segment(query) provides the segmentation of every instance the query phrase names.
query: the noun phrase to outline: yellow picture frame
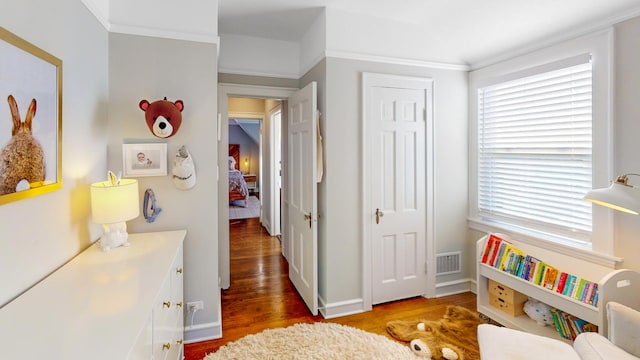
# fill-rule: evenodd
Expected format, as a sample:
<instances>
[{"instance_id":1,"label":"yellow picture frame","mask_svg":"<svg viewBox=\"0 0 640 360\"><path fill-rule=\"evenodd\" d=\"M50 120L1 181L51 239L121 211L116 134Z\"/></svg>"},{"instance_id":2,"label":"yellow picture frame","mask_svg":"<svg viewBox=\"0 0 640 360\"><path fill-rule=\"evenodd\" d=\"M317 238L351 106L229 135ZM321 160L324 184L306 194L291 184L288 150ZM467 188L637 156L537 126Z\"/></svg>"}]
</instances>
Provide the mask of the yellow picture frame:
<instances>
[{"instance_id":1,"label":"yellow picture frame","mask_svg":"<svg viewBox=\"0 0 640 360\"><path fill-rule=\"evenodd\" d=\"M62 60L39 48L5 29L0 26L0 94L0 205L54 191L62 188Z\"/></svg>"}]
</instances>

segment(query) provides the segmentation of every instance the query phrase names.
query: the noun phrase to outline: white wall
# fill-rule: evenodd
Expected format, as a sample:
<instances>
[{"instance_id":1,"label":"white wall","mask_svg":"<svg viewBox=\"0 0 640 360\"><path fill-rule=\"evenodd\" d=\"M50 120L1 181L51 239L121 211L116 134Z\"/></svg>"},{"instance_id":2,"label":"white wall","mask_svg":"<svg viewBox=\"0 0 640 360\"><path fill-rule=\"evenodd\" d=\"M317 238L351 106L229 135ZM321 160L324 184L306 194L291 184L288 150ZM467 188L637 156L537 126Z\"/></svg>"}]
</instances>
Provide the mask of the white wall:
<instances>
[{"instance_id":1,"label":"white wall","mask_svg":"<svg viewBox=\"0 0 640 360\"><path fill-rule=\"evenodd\" d=\"M221 44L220 61L220 72L232 74L240 74L287 78L298 78L300 73L300 45L294 42L275 40L239 35L222 34L220 40Z\"/></svg>"},{"instance_id":2,"label":"white wall","mask_svg":"<svg viewBox=\"0 0 640 360\"><path fill-rule=\"evenodd\" d=\"M217 43L218 17L218 0L205 1L197 0L183 0L178 3L170 0L138 0L134 1L124 0L110 0L109 7L108 21L110 25L109 30L114 32L153 36L176 39L189 40ZM88 2L95 2L97 7L101 7L99 0L84 0Z\"/></svg>"},{"instance_id":3,"label":"white wall","mask_svg":"<svg viewBox=\"0 0 640 360\"><path fill-rule=\"evenodd\" d=\"M450 58L443 55L449 47L458 45L452 45L449 39L436 37L425 34L418 25L401 21L396 21L368 15L356 14L336 9L326 9L326 51L331 52L342 52L371 55L401 59L443 62ZM464 64L461 58L456 64Z\"/></svg>"},{"instance_id":4,"label":"white wall","mask_svg":"<svg viewBox=\"0 0 640 360\"><path fill-rule=\"evenodd\" d=\"M184 294L185 302L204 300L204 310L198 311L193 322L201 327L197 331L190 327L192 318L187 315L185 322L187 329L186 340L214 336L220 331L217 254L218 250L217 231L218 227L217 156L217 56L215 44L119 34L109 34L109 145L108 149L109 169L122 169L122 156L121 147L124 142L168 142L169 176L138 178L141 200L145 190L151 187L157 198L157 205L163 210L154 223L147 223L142 216L128 223L131 232L159 231L184 228L188 231L185 243L184 258L185 269ZM166 97L170 100L182 99L184 103L183 120L178 133L171 138L161 139L154 137L147 127L142 110L137 106L141 99L152 101ZM177 190L171 179L172 160L178 148L186 144L196 164L197 185L189 191Z\"/></svg>"},{"instance_id":5,"label":"white wall","mask_svg":"<svg viewBox=\"0 0 640 360\"><path fill-rule=\"evenodd\" d=\"M324 58L327 47L326 16L326 9L323 10L309 26L307 31L300 40L300 61L302 73L305 74L315 66Z\"/></svg>"},{"instance_id":6,"label":"white wall","mask_svg":"<svg viewBox=\"0 0 640 360\"><path fill-rule=\"evenodd\" d=\"M85 248L98 237L100 229L90 221L89 184L105 178L106 164L108 82L107 67L108 38L105 30L80 1L72 0L48 1L25 0L17 2L0 1L0 24L11 32L57 57L63 61L63 73L62 190L0 206L0 285L0 306L18 295ZM10 121L7 101L3 99L0 103L0 121ZM7 94L0 94L0 98L6 99Z\"/></svg>"}]
</instances>

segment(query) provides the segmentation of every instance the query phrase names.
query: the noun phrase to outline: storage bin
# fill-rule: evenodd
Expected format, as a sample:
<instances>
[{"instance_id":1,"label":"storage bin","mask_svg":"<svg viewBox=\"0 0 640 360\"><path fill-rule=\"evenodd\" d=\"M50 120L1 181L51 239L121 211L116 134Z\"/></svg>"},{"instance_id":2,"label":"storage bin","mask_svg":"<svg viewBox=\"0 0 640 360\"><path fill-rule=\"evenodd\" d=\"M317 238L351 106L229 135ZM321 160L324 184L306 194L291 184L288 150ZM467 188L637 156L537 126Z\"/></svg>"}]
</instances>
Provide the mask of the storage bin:
<instances>
[{"instance_id":1,"label":"storage bin","mask_svg":"<svg viewBox=\"0 0 640 360\"><path fill-rule=\"evenodd\" d=\"M523 307L528 298L527 296L489 278L488 286L489 288L489 301L492 306L512 316L519 316L524 314Z\"/></svg>"},{"instance_id":2,"label":"storage bin","mask_svg":"<svg viewBox=\"0 0 640 360\"><path fill-rule=\"evenodd\" d=\"M488 283L489 289L489 294L500 298L506 302L514 304L518 303L522 303L526 302L528 298L527 296L512 289L506 286L491 279L490 278Z\"/></svg>"},{"instance_id":3,"label":"storage bin","mask_svg":"<svg viewBox=\"0 0 640 360\"><path fill-rule=\"evenodd\" d=\"M514 317L519 316L524 314L523 306L525 302L515 303L511 303L503 299L492 294L489 295L490 304L494 307L504 312L509 315Z\"/></svg>"}]
</instances>

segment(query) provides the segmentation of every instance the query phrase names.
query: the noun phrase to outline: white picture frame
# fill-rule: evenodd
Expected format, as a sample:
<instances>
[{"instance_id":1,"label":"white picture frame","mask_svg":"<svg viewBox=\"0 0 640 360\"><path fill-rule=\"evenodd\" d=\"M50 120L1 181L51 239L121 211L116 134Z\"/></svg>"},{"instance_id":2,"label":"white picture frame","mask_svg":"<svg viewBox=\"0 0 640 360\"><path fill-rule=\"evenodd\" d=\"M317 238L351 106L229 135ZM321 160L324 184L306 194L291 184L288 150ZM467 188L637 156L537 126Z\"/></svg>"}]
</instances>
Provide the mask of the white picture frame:
<instances>
[{"instance_id":1,"label":"white picture frame","mask_svg":"<svg viewBox=\"0 0 640 360\"><path fill-rule=\"evenodd\" d=\"M137 143L135 144L123 144L122 152L123 154L123 177L129 177L164 176L168 175L167 168L167 143Z\"/></svg>"}]
</instances>

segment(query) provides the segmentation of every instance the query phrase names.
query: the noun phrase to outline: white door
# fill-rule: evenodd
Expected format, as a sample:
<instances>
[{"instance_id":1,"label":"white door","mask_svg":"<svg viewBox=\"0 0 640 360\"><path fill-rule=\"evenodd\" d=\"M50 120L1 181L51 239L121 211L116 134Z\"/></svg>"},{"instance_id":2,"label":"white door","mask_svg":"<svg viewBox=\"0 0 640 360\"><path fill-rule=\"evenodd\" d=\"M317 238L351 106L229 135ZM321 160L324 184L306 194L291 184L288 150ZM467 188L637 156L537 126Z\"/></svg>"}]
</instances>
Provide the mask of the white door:
<instances>
[{"instance_id":1,"label":"white door","mask_svg":"<svg viewBox=\"0 0 640 360\"><path fill-rule=\"evenodd\" d=\"M318 314L317 245L317 218L316 151L316 121L315 114L317 106L316 96L317 92L316 83L312 82L288 98L287 132L288 140L286 163L287 161L285 208L287 212L287 222L283 234L288 237L289 251L289 275L290 279L314 316Z\"/></svg>"},{"instance_id":2,"label":"white door","mask_svg":"<svg viewBox=\"0 0 640 360\"><path fill-rule=\"evenodd\" d=\"M371 85L366 88L365 126L367 130L367 187L369 191L369 221L372 250L372 304L376 304L426 294L428 285L426 253L427 207L426 146L428 115L430 118L430 89L424 87L431 82L422 78L415 84L416 80L397 77L383 85Z\"/></svg>"}]
</instances>

